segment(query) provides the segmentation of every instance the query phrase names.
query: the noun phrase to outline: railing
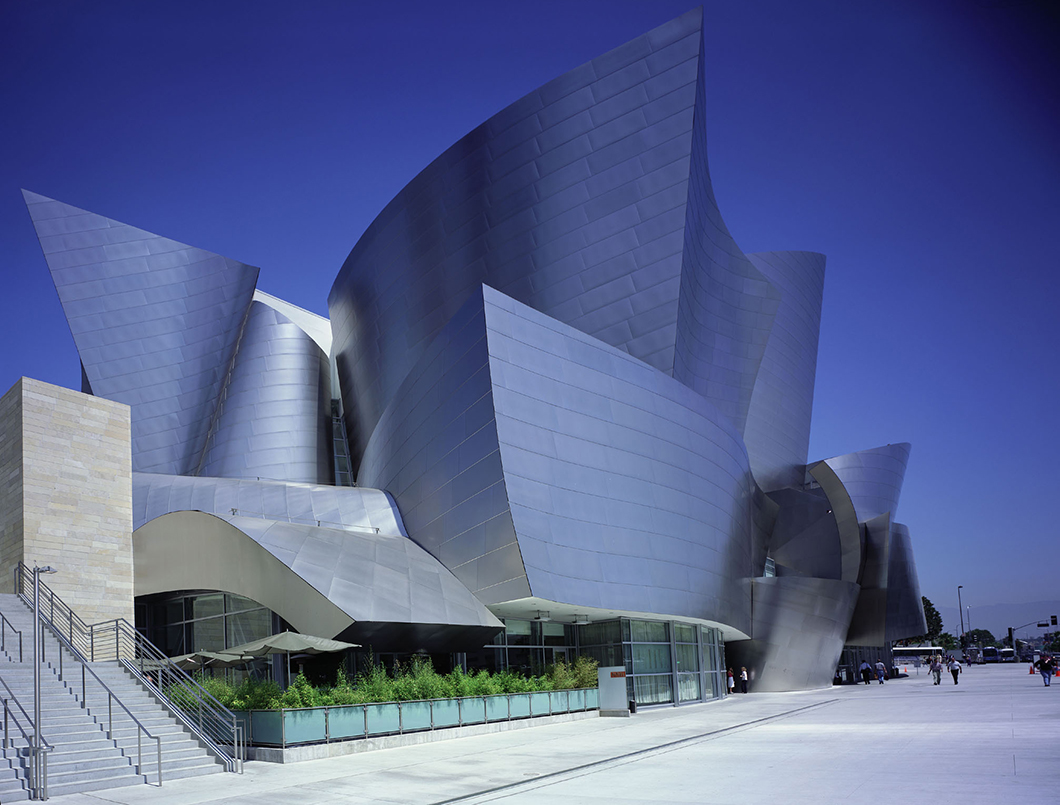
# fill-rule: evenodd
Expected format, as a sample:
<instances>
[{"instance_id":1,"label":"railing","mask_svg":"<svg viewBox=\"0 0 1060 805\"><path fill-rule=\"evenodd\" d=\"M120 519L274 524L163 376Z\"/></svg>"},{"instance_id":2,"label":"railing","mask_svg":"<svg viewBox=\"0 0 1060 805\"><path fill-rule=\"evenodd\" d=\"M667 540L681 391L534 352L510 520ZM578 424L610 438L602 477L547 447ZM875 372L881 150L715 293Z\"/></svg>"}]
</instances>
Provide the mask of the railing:
<instances>
[{"instance_id":1,"label":"railing","mask_svg":"<svg viewBox=\"0 0 1060 805\"><path fill-rule=\"evenodd\" d=\"M56 632L55 636L60 644L57 654L58 664L58 679L65 683L63 653L64 647L73 655L81 670L81 707L91 714L93 708L89 707L87 678L89 674L107 695L107 739L114 741L114 702L126 713L137 729L137 758L136 771L137 775L142 775L143 759L142 736L157 743L157 775L159 788L162 784L162 761L161 736L154 736L150 732L121 700L91 668L83 657L79 657L76 650L63 634ZM40 661L46 661L46 641L41 640L40 653Z\"/></svg>"},{"instance_id":2,"label":"railing","mask_svg":"<svg viewBox=\"0 0 1060 805\"><path fill-rule=\"evenodd\" d=\"M598 709L598 689L591 688L571 690L475 696L461 698L330 706L313 708L284 708L277 710L252 710L242 715L247 722L252 745L282 747L350 740L532 718Z\"/></svg>"},{"instance_id":3,"label":"railing","mask_svg":"<svg viewBox=\"0 0 1060 805\"><path fill-rule=\"evenodd\" d=\"M175 717L195 735L224 765L228 771L242 773L245 756L245 740L242 726L234 714L122 618L89 626L41 580L39 605L43 620L81 662L118 661L165 705ZM32 572L20 562L15 570L16 592L32 607Z\"/></svg>"},{"instance_id":4,"label":"railing","mask_svg":"<svg viewBox=\"0 0 1060 805\"><path fill-rule=\"evenodd\" d=\"M39 746L35 745L33 721L5 681L0 676L0 683L6 691L6 697L2 699L3 709L3 730L2 749L5 756L8 749L14 748L14 742L10 735L10 722L13 721L27 744L30 761L28 773L28 786L31 800L47 800L47 754L53 750L53 746L45 740L41 734L37 736L40 742ZM14 703L24 720L25 726L19 721L17 712L12 710L10 703Z\"/></svg>"},{"instance_id":5,"label":"railing","mask_svg":"<svg viewBox=\"0 0 1060 805\"><path fill-rule=\"evenodd\" d=\"M9 628L18 639L19 662L23 662L23 655L22 632L13 626L1 612L0 614L0 623L3 623L0 627L0 649L6 653L6 635Z\"/></svg>"}]
</instances>

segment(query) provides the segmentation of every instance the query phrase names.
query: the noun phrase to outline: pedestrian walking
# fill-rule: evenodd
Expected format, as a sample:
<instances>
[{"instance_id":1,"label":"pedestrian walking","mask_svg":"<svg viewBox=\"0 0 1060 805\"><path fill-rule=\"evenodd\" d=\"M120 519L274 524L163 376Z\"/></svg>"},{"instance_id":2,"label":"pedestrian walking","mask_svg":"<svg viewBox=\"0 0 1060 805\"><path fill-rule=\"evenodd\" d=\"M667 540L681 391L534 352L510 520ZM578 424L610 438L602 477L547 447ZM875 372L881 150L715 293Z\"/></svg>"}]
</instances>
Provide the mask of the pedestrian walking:
<instances>
[{"instance_id":1,"label":"pedestrian walking","mask_svg":"<svg viewBox=\"0 0 1060 805\"><path fill-rule=\"evenodd\" d=\"M748 691L748 681L749 677L746 667L741 667L740 677L741 687L741 692L745 695Z\"/></svg>"},{"instance_id":2,"label":"pedestrian walking","mask_svg":"<svg viewBox=\"0 0 1060 805\"><path fill-rule=\"evenodd\" d=\"M1056 669L1056 661L1051 655L1043 654L1039 660L1033 664L1039 669L1046 687L1051 686L1051 678L1055 675Z\"/></svg>"},{"instance_id":3,"label":"pedestrian walking","mask_svg":"<svg viewBox=\"0 0 1060 805\"><path fill-rule=\"evenodd\" d=\"M954 684L958 684L958 678L961 671L961 666L955 657L951 657L947 667L953 676Z\"/></svg>"},{"instance_id":4,"label":"pedestrian walking","mask_svg":"<svg viewBox=\"0 0 1060 805\"><path fill-rule=\"evenodd\" d=\"M876 664L876 672L878 683L882 685L884 682L886 675L886 667L882 661L883 660L878 660Z\"/></svg>"},{"instance_id":5,"label":"pedestrian walking","mask_svg":"<svg viewBox=\"0 0 1060 805\"><path fill-rule=\"evenodd\" d=\"M943 668L941 657L940 655L932 655L930 665L930 671L934 678L934 685L941 685L941 676Z\"/></svg>"},{"instance_id":6,"label":"pedestrian walking","mask_svg":"<svg viewBox=\"0 0 1060 805\"><path fill-rule=\"evenodd\" d=\"M733 694L735 690L735 679L733 671L731 667L727 670L727 686L729 694Z\"/></svg>"},{"instance_id":7,"label":"pedestrian walking","mask_svg":"<svg viewBox=\"0 0 1060 805\"><path fill-rule=\"evenodd\" d=\"M870 684L873 673L870 665L867 660L863 660L859 667L859 670L863 681L866 685Z\"/></svg>"}]
</instances>

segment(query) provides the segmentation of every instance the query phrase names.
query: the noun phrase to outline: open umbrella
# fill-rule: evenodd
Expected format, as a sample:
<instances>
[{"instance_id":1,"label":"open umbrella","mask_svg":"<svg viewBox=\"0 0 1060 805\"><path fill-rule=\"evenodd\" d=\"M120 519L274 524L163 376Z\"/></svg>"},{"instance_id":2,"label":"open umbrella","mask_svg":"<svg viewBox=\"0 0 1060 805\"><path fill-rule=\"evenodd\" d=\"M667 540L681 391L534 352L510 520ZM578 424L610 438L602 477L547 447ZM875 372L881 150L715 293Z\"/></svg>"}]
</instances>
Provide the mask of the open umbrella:
<instances>
[{"instance_id":1,"label":"open umbrella","mask_svg":"<svg viewBox=\"0 0 1060 805\"><path fill-rule=\"evenodd\" d=\"M360 645L314 636L285 631L271 636L227 649L226 653L257 657L278 653L285 653L287 661L287 677L290 682L290 654L316 654L342 651L347 649L360 647Z\"/></svg>"},{"instance_id":2,"label":"open umbrella","mask_svg":"<svg viewBox=\"0 0 1060 805\"><path fill-rule=\"evenodd\" d=\"M187 671L196 669L203 670L208 666L212 668L226 668L247 663L253 660L252 656L240 653L228 652L199 651L174 657L170 660L183 670Z\"/></svg>"}]
</instances>

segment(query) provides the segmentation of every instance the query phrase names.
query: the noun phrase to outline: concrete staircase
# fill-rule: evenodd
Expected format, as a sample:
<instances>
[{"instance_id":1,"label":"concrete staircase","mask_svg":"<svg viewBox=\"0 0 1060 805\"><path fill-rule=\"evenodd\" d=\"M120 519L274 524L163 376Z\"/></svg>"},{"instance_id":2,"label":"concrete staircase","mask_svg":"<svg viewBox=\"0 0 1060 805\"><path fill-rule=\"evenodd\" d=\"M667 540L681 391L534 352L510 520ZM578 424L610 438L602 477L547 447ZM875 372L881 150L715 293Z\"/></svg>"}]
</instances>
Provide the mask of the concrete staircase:
<instances>
[{"instance_id":1,"label":"concrete staircase","mask_svg":"<svg viewBox=\"0 0 1060 805\"><path fill-rule=\"evenodd\" d=\"M85 672L83 688L81 664L45 629L45 661L41 668L41 733L54 748L48 758L48 796L148 783L158 784L158 743L144 735L116 700L108 707L108 694L93 676ZM147 689L117 662L88 663L90 668L153 736L161 737L162 780L220 772L225 768L189 733ZM33 696L32 639L32 611L16 595L0 595L0 610L15 629L22 631L23 661L19 662L18 642L7 629L5 651L0 651L0 676L32 717ZM4 749L0 765L0 803L28 798L28 748L20 733L12 727L13 748ZM142 765L137 774L138 734L142 743ZM63 680L58 679L58 653L62 651Z\"/></svg>"}]
</instances>

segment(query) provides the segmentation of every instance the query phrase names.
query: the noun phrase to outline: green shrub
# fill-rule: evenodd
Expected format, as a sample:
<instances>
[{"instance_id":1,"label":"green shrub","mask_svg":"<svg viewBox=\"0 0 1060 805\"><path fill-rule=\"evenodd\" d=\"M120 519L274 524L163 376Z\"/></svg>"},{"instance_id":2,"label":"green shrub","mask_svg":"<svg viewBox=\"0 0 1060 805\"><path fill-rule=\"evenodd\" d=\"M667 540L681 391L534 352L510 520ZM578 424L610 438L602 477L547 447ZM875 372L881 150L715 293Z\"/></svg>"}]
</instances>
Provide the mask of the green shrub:
<instances>
[{"instance_id":1,"label":"green shrub","mask_svg":"<svg viewBox=\"0 0 1060 805\"><path fill-rule=\"evenodd\" d=\"M595 688L598 684L598 662L596 659L583 655L576 658L572 669L575 680L575 688Z\"/></svg>"}]
</instances>

